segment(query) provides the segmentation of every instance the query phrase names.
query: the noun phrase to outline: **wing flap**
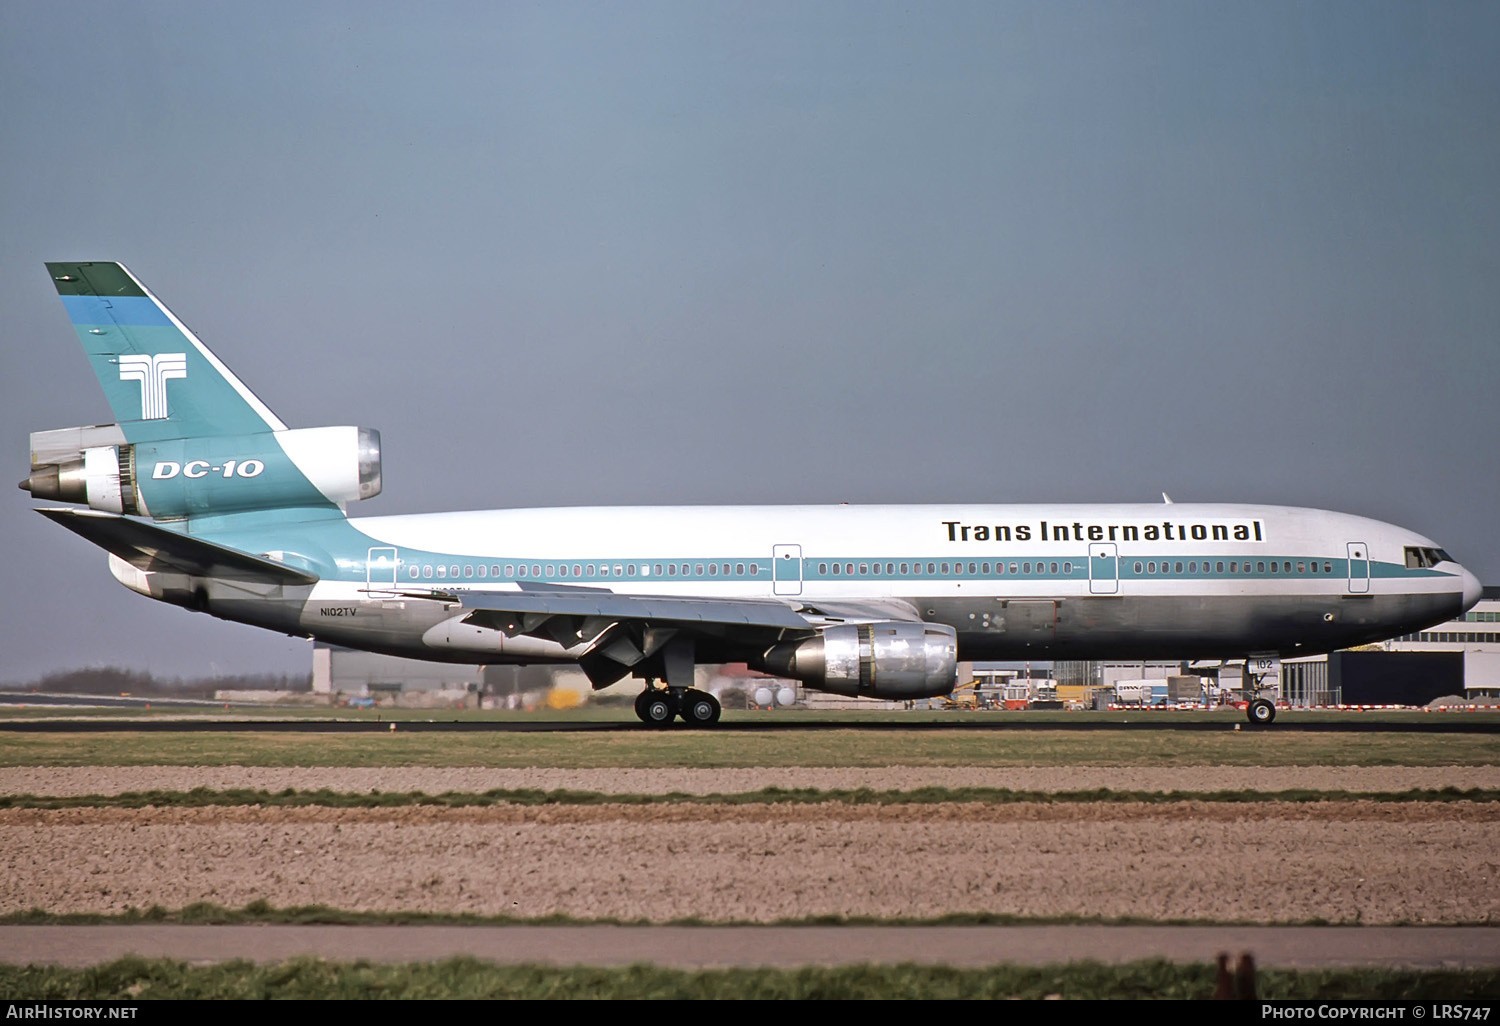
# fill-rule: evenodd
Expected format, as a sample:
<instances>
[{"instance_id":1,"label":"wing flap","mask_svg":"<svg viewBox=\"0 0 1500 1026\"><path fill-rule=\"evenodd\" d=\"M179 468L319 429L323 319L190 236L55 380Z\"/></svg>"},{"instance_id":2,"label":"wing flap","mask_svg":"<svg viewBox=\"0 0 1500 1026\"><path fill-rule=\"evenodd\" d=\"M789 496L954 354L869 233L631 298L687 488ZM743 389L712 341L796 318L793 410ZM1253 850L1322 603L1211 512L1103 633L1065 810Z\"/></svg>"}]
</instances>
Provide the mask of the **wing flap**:
<instances>
[{"instance_id":1,"label":"wing flap","mask_svg":"<svg viewBox=\"0 0 1500 1026\"><path fill-rule=\"evenodd\" d=\"M266 558L171 531L119 515L90 510L66 509L38 509L39 513L142 570L152 572L173 572L197 576L282 585L311 585L320 580L316 575Z\"/></svg>"}]
</instances>

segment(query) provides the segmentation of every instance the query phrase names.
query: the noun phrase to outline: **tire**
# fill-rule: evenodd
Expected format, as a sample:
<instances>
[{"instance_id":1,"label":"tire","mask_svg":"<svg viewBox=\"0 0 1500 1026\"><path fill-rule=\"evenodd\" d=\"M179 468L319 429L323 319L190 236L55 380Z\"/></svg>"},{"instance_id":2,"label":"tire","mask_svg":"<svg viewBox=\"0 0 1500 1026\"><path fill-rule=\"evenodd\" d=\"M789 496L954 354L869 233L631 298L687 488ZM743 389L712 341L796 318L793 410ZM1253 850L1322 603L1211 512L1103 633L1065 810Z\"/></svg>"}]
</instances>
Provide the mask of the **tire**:
<instances>
[{"instance_id":1,"label":"tire","mask_svg":"<svg viewBox=\"0 0 1500 1026\"><path fill-rule=\"evenodd\" d=\"M718 722L722 711L719 701L711 694L690 689L685 695L682 703L681 716L688 725L694 727L708 727Z\"/></svg>"},{"instance_id":2,"label":"tire","mask_svg":"<svg viewBox=\"0 0 1500 1026\"><path fill-rule=\"evenodd\" d=\"M652 696L653 691L649 689L641 692L634 701L634 711L638 718L644 722L648 722L645 706L647 702Z\"/></svg>"},{"instance_id":3,"label":"tire","mask_svg":"<svg viewBox=\"0 0 1500 1026\"><path fill-rule=\"evenodd\" d=\"M1274 720L1276 715L1275 705L1267 699L1255 699L1247 705L1247 717L1252 724L1262 726L1271 724Z\"/></svg>"},{"instance_id":4,"label":"tire","mask_svg":"<svg viewBox=\"0 0 1500 1026\"><path fill-rule=\"evenodd\" d=\"M641 718L648 726L660 729L669 727L675 718L677 711L671 697L663 691L646 692L646 700L641 703Z\"/></svg>"}]
</instances>

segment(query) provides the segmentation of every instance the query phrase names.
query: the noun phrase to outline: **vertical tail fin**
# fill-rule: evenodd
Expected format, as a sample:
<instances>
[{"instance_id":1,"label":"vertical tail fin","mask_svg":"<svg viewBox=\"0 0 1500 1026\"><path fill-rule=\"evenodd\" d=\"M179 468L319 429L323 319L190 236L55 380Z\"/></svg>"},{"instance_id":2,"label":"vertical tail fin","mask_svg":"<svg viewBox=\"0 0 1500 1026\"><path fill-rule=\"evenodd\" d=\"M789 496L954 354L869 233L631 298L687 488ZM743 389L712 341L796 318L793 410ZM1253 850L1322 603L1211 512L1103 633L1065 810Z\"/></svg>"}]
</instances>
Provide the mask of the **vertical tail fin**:
<instances>
[{"instance_id":1,"label":"vertical tail fin","mask_svg":"<svg viewBox=\"0 0 1500 1026\"><path fill-rule=\"evenodd\" d=\"M238 435L285 429L285 424L174 315L121 264L108 262L48 263L46 265L119 425L130 442L197 436Z\"/></svg>"}]
</instances>

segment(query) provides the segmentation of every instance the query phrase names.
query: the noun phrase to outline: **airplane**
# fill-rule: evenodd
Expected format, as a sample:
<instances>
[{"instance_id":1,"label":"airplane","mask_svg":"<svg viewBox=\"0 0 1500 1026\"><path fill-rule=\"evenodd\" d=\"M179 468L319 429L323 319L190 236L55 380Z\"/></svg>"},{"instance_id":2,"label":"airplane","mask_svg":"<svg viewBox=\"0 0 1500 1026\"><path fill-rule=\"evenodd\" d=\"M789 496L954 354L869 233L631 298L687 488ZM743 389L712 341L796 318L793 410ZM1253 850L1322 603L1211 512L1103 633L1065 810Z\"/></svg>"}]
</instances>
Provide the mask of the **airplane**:
<instances>
[{"instance_id":1,"label":"airplane","mask_svg":"<svg viewBox=\"0 0 1500 1026\"><path fill-rule=\"evenodd\" d=\"M1147 504L785 506L553 508L351 518L346 505L379 494L383 484L379 432L356 426L290 428L134 276L118 262L47 263L46 267L116 418L114 423L32 433L30 476L19 485L35 498L83 505L37 511L107 551L112 576L141 595L229 620L372 652L454 663L577 664L597 689L630 677L644 681L634 711L649 726L711 726L722 710L713 695L693 687L695 664L737 662L835 694L903 700L951 693L960 660L1164 658L1247 659L1248 720L1269 725L1277 711L1264 693L1285 659L1375 642L1455 618L1481 598L1480 582L1431 539L1383 522L1325 510L1234 504Z\"/></svg>"}]
</instances>

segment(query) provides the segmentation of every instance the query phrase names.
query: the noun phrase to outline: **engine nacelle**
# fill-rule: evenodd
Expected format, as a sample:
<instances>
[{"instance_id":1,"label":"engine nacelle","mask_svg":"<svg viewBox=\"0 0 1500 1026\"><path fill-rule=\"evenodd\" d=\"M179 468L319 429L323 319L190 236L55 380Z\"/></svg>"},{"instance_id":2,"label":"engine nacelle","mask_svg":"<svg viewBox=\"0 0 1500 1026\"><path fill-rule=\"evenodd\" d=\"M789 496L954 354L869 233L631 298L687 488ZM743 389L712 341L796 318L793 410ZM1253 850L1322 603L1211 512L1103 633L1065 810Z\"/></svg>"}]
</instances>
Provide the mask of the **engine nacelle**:
<instances>
[{"instance_id":1,"label":"engine nacelle","mask_svg":"<svg viewBox=\"0 0 1500 1026\"><path fill-rule=\"evenodd\" d=\"M800 680L809 687L842 695L891 699L913 699L948 694L956 684L957 646L955 630L945 625L899 622L831 626L812 639L780 644L768 650L752 667L763 671Z\"/></svg>"},{"instance_id":2,"label":"engine nacelle","mask_svg":"<svg viewBox=\"0 0 1500 1026\"><path fill-rule=\"evenodd\" d=\"M379 432L367 428L331 427L268 432L239 436L211 436L125 443L90 445L105 429L72 429L34 434L32 475L20 486L38 498L85 503L92 509L162 518L344 503L374 496L381 491L382 479ZM83 447L65 453L47 448L48 436L62 436L82 431Z\"/></svg>"}]
</instances>

